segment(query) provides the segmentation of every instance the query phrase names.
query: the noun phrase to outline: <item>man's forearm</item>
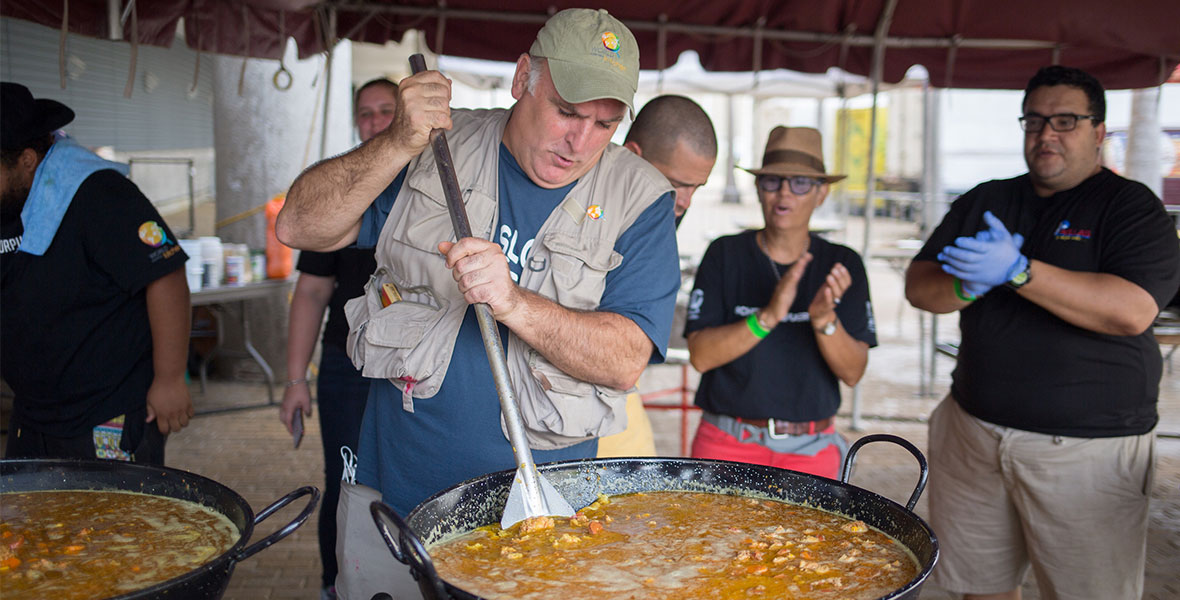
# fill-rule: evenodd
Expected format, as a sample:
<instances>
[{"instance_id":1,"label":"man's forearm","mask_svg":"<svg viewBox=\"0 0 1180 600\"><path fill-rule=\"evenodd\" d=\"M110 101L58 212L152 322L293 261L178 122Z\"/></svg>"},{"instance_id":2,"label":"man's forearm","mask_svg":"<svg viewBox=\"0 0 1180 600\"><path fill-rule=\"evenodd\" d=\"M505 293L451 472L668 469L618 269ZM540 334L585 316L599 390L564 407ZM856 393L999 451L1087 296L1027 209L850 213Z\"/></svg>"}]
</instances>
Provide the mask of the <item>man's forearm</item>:
<instances>
[{"instance_id":1,"label":"man's forearm","mask_svg":"<svg viewBox=\"0 0 1180 600\"><path fill-rule=\"evenodd\" d=\"M565 308L541 296L522 289L524 296L522 310L516 310L504 324L526 343L565 373L580 380L621 389L629 389L634 386L648 363L652 350L652 343L643 331L634 321L616 313L601 311L576 311Z\"/></svg>"},{"instance_id":2,"label":"man's forearm","mask_svg":"<svg viewBox=\"0 0 1180 600\"><path fill-rule=\"evenodd\" d=\"M1066 322L1084 329L1104 334L1128 336L1141 334L1150 327L1159 311L1154 299L1147 291L1133 283L1113 274L1070 271L1034 259L1030 264L1031 280L1017 292L1026 299L1040 306Z\"/></svg>"},{"instance_id":3,"label":"man's forearm","mask_svg":"<svg viewBox=\"0 0 1180 600\"><path fill-rule=\"evenodd\" d=\"M906 271L905 293L906 299L916 308L938 314L946 314L966 307L971 302L960 298L955 293L954 278L942 270L939 262L926 260L914 260Z\"/></svg>"},{"instance_id":4,"label":"man's forearm","mask_svg":"<svg viewBox=\"0 0 1180 600\"><path fill-rule=\"evenodd\" d=\"M387 188L401 170L413 157L400 149L392 136L378 135L368 142L343 155L322 161L305 170L291 186L276 225L276 235L280 241L291 247L319 251L335 250L355 241L359 230L361 217L377 196Z\"/></svg>"},{"instance_id":5,"label":"man's forearm","mask_svg":"<svg viewBox=\"0 0 1180 600\"><path fill-rule=\"evenodd\" d=\"M153 369L156 378L183 377L188 354L188 342L191 332L191 307L188 287L184 269L180 268L148 284L146 288L146 301L152 340Z\"/></svg>"}]
</instances>

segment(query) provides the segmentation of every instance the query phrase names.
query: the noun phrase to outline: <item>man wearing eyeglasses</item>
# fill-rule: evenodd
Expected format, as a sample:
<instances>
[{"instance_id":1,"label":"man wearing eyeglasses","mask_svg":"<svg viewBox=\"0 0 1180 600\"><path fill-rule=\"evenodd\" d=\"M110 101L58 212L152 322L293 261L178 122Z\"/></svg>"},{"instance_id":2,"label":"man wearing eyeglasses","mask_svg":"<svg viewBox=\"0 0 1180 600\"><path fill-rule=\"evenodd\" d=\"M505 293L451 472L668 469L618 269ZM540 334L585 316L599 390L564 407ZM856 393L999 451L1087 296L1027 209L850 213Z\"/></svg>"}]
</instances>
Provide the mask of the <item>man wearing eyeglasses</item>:
<instances>
[{"instance_id":1,"label":"man wearing eyeglasses","mask_svg":"<svg viewBox=\"0 0 1180 600\"><path fill-rule=\"evenodd\" d=\"M1149 326L1180 284L1180 246L1161 202L1147 187L1119 176L1099 165L1099 149L1105 134L1105 104L1102 84L1081 70L1054 66L1042 68L1027 84L1021 119L1027 175L981 184L958 199L907 270L906 295L915 307L937 313L960 311L961 342L950 393L929 418L930 524L938 533L943 553L934 575L935 583L969 598L1017 598L1031 563L1043 598L1138 598L1142 595L1157 396L1163 362Z\"/></svg>"}]
</instances>

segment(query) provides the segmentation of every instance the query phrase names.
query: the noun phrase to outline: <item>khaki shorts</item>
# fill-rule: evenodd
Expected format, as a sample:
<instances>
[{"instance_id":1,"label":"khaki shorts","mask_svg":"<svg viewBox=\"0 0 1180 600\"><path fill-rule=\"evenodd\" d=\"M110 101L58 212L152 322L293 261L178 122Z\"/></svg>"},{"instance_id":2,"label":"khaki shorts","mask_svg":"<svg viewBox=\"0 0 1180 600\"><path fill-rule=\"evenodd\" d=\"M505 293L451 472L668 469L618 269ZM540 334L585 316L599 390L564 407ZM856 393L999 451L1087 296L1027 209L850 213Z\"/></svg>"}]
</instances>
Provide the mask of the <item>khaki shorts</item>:
<instances>
[{"instance_id":1,"label":"khaki shorts","mask_svg":"<svg viewBox=\"0 0 1180 600\"><path fill-rule=\"evenodd\" d=\"M635 392L628 394L626 400L627 427L623 432L599 438L597 458L626 457L652 457L656 456L652 426L639 393Z\"/></svg>"},{"instance_id":2,"label":"khaki shorts","mask_svg":"<svg viewBox=\"0 0 1180 600\"><path fill-rule=\"evenodd\" d=\"M1145 562L1149 495L1154 464L1154 432L1138 436L1107 438L1081 438L1047 435L998 426L970 416L948 395L931 415L929 426L929 483L930 523L941 544L941 555L931 581L953 592L980 594L1002 593L1020 587L1031 564L1043 599L1068 598L1137 599L1142 597Z\"/></svg>"}]
</instances>

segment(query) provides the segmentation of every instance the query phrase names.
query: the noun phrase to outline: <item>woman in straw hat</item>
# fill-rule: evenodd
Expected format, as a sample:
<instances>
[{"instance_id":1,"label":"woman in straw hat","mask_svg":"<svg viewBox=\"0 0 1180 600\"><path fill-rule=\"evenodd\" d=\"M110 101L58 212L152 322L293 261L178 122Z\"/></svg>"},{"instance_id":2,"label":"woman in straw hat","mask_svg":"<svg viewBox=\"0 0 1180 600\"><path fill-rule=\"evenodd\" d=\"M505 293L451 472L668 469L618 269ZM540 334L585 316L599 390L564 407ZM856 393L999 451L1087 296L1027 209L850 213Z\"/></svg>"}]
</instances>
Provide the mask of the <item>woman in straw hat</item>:
<instances>
[{"instance_id":1,"label":"woman in straw hat","mask_svg":"<svg viewBox=\"0 0 1180 600\"><path fill-rule=\"evenodd\" d=\"M766 227L716 239L704 254L690 299L685 330L692 363L703 375L694 401L704 413L692 447L692 457L731 460L775 466L835 478L847 448L846 440L834 429L834 418L840 403L838 381L855 385L866 370L868 348L877 345L868 284L861 257L848 247L829 242L809 231L809 218L829 193L829 185L846 177L826 173L822 158L822 139L817 129L779 127L770 133L761 169L746 169L754 175Z\"/></svg>"}]
</instances>

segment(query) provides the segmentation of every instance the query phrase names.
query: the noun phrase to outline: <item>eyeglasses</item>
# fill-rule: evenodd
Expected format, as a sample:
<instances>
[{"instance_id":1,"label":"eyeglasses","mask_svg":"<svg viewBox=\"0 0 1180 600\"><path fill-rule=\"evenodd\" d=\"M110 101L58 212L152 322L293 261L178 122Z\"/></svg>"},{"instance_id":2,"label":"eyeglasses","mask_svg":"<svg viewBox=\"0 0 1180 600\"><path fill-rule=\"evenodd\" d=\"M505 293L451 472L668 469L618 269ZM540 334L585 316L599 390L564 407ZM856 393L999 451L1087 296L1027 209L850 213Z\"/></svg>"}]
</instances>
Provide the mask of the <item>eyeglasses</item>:
<instances>
[{"instance_id":1,"label":"eyeglasses","mask_svg":"<svg viewBox=\"0 0 1180 600\"><path fill-rule=\"evenodd\" d=\"M1041 132L1047 122L1055 132L1065 132L1074 130L1080 119L1089 119L1096 123L1099 121L1095 115L1081 115L1070 113L1062 113L1045 116L1037 113L1028 113L1018 119L1024 132L1033 133Z\"/></svg>"},{"instance_id":2,"label":"eyeglasses","mask_svg":"<svg viewBox=\"0 0 1180 600\"><path fill-rule=\"evenodd\" d=\"M794 195L804 195L811 191L813 187L820 185L824 182L815 178L804 176L798 176L784 177L773 175L760 175L756 177L756 182L760 190L767 192L777 192L782 186L784 181L787 181L789 189Z\"/></svg>"}]
</instances>

